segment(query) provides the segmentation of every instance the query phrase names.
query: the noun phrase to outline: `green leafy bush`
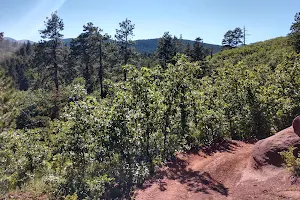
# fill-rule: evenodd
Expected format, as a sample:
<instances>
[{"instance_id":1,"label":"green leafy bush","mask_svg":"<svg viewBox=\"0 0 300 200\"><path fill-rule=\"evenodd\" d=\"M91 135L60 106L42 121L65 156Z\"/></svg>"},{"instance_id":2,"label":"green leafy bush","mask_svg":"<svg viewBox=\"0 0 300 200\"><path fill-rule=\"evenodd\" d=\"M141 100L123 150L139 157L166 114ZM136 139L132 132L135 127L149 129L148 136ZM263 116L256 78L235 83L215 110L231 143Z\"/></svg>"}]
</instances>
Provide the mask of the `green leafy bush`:
<instances>
[{"instance_id":1,"label":"green leafy bush","mask_svg":"<svg viewBox=\"0 0 300 200\"><path fill-rule=\"evenodd\" d=\"M295 147L289 147L288 151L286 151L280 152L280 154L284 160L286 164L287 169L292 172L292 174L299 178L300 174L300 157L299 159L300 153L297 158L294 154Z\"/></svg>"}]
</instances>

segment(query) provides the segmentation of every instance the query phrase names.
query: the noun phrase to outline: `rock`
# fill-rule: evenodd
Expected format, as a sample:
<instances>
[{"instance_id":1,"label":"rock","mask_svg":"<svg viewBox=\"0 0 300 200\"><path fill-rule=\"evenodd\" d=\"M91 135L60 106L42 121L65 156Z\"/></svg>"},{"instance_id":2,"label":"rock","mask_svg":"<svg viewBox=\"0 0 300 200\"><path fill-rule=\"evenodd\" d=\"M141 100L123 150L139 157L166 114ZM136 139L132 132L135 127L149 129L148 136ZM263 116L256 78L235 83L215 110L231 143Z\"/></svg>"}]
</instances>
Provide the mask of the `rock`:
<instances>
[{"instance_id":1,"label":"rock","mask_svg":"<svg viewBox=\"0 0 300 200\"><path fill-rule=\"evenodd\" d=\"M253 168L258 169L262 167L262 166L271 165L278 167L281 167L284 161L279 153L282 151L287 150L290 146L296 147L295 154L297 156L300 149L300 116L299 116L294 119L292 126L279 132L272 136L262 140L258 141L253 148L252 156L252 160L251 163Z\"/></svg>"},{"instance_id":2,"label":"rock","mask_svg":"<svg viewBox=\"0 0 300 200\"><path fill-rule=\"evenodd\" d=\"M295 133L299 136L300 136L300 116L297 116L293 121L292 127L293 127Z\"/></svg>"}]
</instances>

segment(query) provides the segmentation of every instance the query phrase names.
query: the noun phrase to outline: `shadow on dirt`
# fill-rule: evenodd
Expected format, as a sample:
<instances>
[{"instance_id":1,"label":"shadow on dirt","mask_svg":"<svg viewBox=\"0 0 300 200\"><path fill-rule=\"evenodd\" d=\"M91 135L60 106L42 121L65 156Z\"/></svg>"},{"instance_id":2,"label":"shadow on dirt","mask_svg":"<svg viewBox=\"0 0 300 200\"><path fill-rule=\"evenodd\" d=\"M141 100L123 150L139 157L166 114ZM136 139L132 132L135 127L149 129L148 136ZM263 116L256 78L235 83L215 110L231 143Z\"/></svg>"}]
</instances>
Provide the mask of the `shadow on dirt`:
<instances>
[{"instance_id":1,"label":"shadow on dirt","mask_svg":"<svg viewBox=\"0 0 300 200\"><path fill-rule=\"evenodd\" d=\"M167 169L156 174L153 180L156 180L144 185L142 189L145 189L155 183L159 185L161 191L167 191L168 187L167 183L162 180L165 178L172 180L177 180L182 184L186 185L189 191L197 193L200 192L208 194L212 191L218 192L222 195L228 196L228 189L224 185L217 181L212 178L209 173L206 172L202 173L198 171L194 171L186 168L187 164L184 160L177 158L174 162L167 164Z\"/></svg>"},{"instance_id":2,"label":"shadow on dirt","mask_svg":"<svg viewBox=\"0 0 300 200\"><path fill-rule=\"evenodd\" d=\"M207 147L203 147L202 149L196 149L188 153L191 154L198 154L199 150L200 151L209 156L213 155L214 153L221 152L229 152L231 153L235 151L240 145L236 142L234 141L222 140L218 142L216 142L212 145Z\"/></svg>"}]
</instances>

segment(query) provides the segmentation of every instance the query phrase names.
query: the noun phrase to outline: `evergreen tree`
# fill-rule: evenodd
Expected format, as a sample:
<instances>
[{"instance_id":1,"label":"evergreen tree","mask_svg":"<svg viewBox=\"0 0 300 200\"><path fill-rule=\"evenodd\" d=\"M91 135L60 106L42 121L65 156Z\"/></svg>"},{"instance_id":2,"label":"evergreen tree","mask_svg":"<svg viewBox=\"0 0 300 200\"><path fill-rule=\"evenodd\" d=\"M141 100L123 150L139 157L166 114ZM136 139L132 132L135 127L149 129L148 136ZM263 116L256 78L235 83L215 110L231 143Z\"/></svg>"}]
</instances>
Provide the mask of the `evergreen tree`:
<instances>
[{"instance_id":1,"label":"evergreen tree","mask_svg":"<svg viewBox=\"0 0 300 200\"><path fill-rule=\"evenodd\" d=\"M97 43L99 59L99 65L98 76L98 80L100 84L100 94L102 98L106 95L104 94L103 77L103 54L104 56L103 50L103 46L104 48L103 42L106 41L111 37L107 34L102 35L103 30L99 28L98 27L97 34Z\"/></svg>"},{"instance_id":2,"label":"evergreen tree","mask_svg":"<svg viewBox=\"0 0 300 200\"><path fill-rule=\"evenodd\" d=\"M184 54L188 56L188 57L192 57L192 49L190 43L187 43L187 44L184 50Z\"/></svg>"},{"instance_id":3,"label":"evergreen tree","mask_svg":"<svg viewBox=\"0 0 300 200\"><path fill-rule=\"evenodd\" d=\"M241 28L234 28L236 29L227 31L225 35L224 36L224 40L223 38L222 43L223 49L225 49L229 48L229 49L238 47L242 42L243 36L244 38L243 32Z\"/></svg>"},{"instance_id":4,"label":"evergreen tree","mask_svg":"<svg viewBox=\"0 0 300 200\"><path fill-rule=\"evenodd\" d=\"M48 53L50 59L49 60L50 64L54 67L51 70L52 78L54 82L55 86L55 104L53 112L53 117L58 117L58 104L59 82L59 65L62 64L62 50L61 52L63 45L62 40L63 36L64 35L60 32L64 30L64 24L61 18L58 15L56 10L54 13L52 13L50 18L47 17L45 22L45 29L40 31L41 36L43 40L40 42L43 43L44 51Z\"/></svg>"},{"instance_id":5,"label":"evergreen tree","mask_svg":"<svg viewBox=\"0 0 300 200\"><path fill-rule=\"evenodd\" d=\"M195 41L193 45L192 57L193 61L203 61L205 57L205 50L203 46L203 40L199 37L198 36L195 40Z\"/></svg>"},{"instance_id":6,"label":"evergreen tree","mask_svg":"<svg viewBox=\"0 0 300 200\"><path fill-rule=\"evenodd\" d=\"M29 87L29 83L28 78L26 74L26 71L29 70L31 63L32 46L29 42L25 44L15 53L16 59L15 66L11 66L11 68L13 68L16 70L15 73L17 75L13 76L17 79L14 79L15 84L18 89L26 91Z\"/></svg>"},{"instance_id":7,"label":"evergreen tree","mask_svg":"<svg viewBox=\"0 0 300 200\"><path fill-rule=\"evenodd\" d=\"M2 32L0 32L0 41L2 41L4 36L4 33Z\"/></svg>"},{"instance_id":8,"label":"evergreen tree","mask_svg":"<svg viewBox=\"0 0 300 200\"><path fill-rule=\"evenodd\" d=\"M94 81L93 77L94 71L94 65L96 61L97 55L97 45L96 47L97 37L98 27L94 27L93 23L90 22L83 26L83 33L82 33L76 38L72 40L70 45L71 49L71 55L78 59L83 69L81 69L83 76L85 79L86 89L88 93L89 93L93 92L94 88Z\"/></svg>"},{"instance_id":9,"label":"evergreen tree","mask_svg":"<svg viewBox=\"0 0 300 200\"><path fill-rule=\"evenodd\" d=\"M50 85L47 81L53 81L52 74L50 74L54 71L50 69L51 70L48 69L51 64L51 54L48 53L49 50L46 49L48 49L47 44L46 42L38 42L34 47L34 54L32 60L33 67L37 74L36 78L34 79L32 85L33 85L33 89L43 88L46 89L52 89L47 86Z\"/></svg>"},{"instance_id":10,"label":"evergreen tree","mask_svg":"<svg viewBox=\"0 0 300 200\"><path fill-rule=\"evenodd\" d=\"M290 34L289 32L290 40L290 41L294 48L297 53L300 53L300 12L296 13L296 14L294 18L294 21L290 28L291 32Z\"/></svg>"},{"instance_id":11,"label":"evergreen tree","mask_svg":"<svg viewBox=\"0 0 300 200\"><path fill-rule=\"evenodd\" d=\"M93 25L94 24L90 22L83 26L83 32L76 38L71 41L70 45L71 51L71 55L75 60L79 60L84 65L83 74L86 81L86 87L88 94L94 91L95 82L93 74L94 74L94 66L98 58L99 58L98 80L100 84L100 93L102 98L104 94L103 87L103 42L109 38L108 34L102 35L103 30Z\"/></svg>"},{"instance_id":12,"label":"evergreen tree","mask_svg":"<svg viewBox=\"0 0 300 200\"><path fill-rule=\"evenodd\" d=\"M174 45L172 37L169 33L170 32L165 32L161 39L159 40L157 50L157 54L163 68L166 69L167 65L168 62L169 64L172 60L173 56L175 56Z\"/></svg>"},{"instance_id":13,"label":"evergreen tree","mask_svg":"<svg viewBox=\"0 0 300 200\"><path fill-rule=\"evenodd\" d=\"M123 58L119 53L119 47L115 41L111 41L109 42L105 42L102 44L103 50L102 54L104 59L102 60L104 68L103 69L103 77L105 77L115 82L122 80L123 75L124 77L124 72L120 66L121 66L123 62Z\"/></svg>"},{"instance_id":14,"label":"evergreen tree","mask_svg":"<svg viewBox=\"0 0 300 200\"><path fill-rule=\"evenodd\" d=\"M131 23L131 21L126 18L126 20L120 23L119 22L120 29L116 29L116 33L115 37L120 48L120 52L123 58L123 64L126 65L127 65L131 55L132 55L131 47L132 43L133 45L132 36L134 36L133 31L135 27L135 25ZM124 70L124 79L126 82L126 70Z\"/></svg>"},{"instance_id":15,"label":"evergreen tree","mask_svg":"<svg viewBox=\"0 0 300 200\"><path fill-rule=\"evenodd\" d=\"M33 50L32 44L28 41L26 44L26 49L25 47L27 55L30 55L32 52L32 48Z\"/></svg>"},{"instance_id":16,"label":"evergreen tree","mask_svg":"<svg viewBox=\"0 0 300 200\"><path fill-rule=\"evenodd\" d=\"M174 50L172 51L174 51L173 54L176 55L178 53L183 53L183 47L182 38L177 38L175 35L173 38L173 42L172 40Z\"/></svg>"}]
</instances>

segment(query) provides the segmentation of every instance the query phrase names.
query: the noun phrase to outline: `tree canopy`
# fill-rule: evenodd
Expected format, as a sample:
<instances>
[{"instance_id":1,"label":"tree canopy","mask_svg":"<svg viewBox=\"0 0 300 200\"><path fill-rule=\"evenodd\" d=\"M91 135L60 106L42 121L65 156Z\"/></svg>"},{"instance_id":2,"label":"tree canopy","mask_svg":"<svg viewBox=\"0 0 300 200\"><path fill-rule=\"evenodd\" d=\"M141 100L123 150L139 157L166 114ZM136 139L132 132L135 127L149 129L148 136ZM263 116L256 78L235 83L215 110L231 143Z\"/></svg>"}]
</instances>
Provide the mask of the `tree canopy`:
<instances>
[{"instance_id":1,"label":"tree canopy","mask_svg":"<svg viewBox=\"0 0 300 200\"><path fill-rule=\"evenodd\" d=\"M233 30L230 30L225 33L224 38L222 41L222 44L223 48L235 48L242 44L242 40L244 36L243 33L242 29L238 27Z\"/></svg>"},{"instance_id":2,"label":"tree canopy","mask_svg":"<svg viewBox=\"0 0 300 200\"><path fill-rule=\"evenodd\" d=\"M300 53L300 12L299 12L295 14L294 21L291 26L290 28L291 32L289 35L290 37L290 41L294 47L295 51L298 53Z\"/></svg>"}]
</instances>

